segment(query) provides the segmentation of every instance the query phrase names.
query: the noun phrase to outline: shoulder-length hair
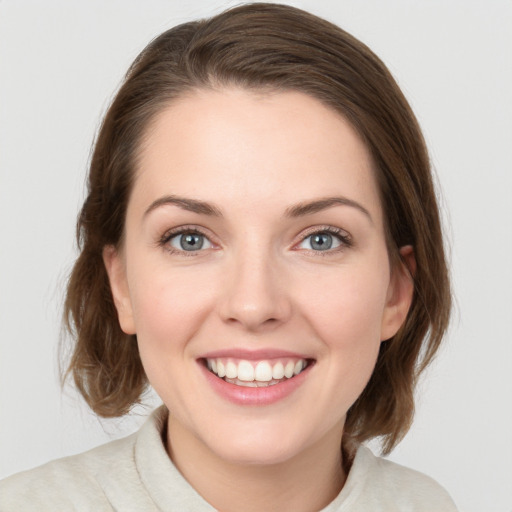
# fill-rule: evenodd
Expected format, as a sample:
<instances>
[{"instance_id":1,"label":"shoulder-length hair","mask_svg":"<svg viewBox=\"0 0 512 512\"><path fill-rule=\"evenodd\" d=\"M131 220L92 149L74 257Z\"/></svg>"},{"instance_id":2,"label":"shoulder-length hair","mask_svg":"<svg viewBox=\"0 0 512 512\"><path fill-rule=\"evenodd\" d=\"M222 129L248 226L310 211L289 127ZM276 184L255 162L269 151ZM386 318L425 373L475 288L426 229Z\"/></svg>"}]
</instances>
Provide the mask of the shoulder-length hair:
<instances>
[{"instance_id":1,"label":"shoulder-length hair","mask_svg":"<svg viewBox=\"0 0 512 512\"><path fill-rule=\"evenodd\" d=\"M134 179L140 146L148 125L170 102L192 90L235 86L252 90L299 91L314 97L346 118L357 131L371 152L374 161L384 215L388 250L392 264L399 262L399 247L413 245L416 263L413 301L405 322L396 335L382 343L375 369L364 391L348 411L344 433L360 442L381 435L385 452L389 452L409 430L414 411L414 389L419 375L434 357L448 324L451 298L438 208L426 146L414 114L392 76L379 58L362 43L335 25L299 9L284 5L257 3L233 8L209 19L180 25L165 32L150 43L135 60L103 120L92 155L88 178L88 194L78 219L77 234L80 253L70 276L65 306L66 325L76 340L66 375L72 374L79 390L91 408L99 415L107 417L124 415L139 400L148 383L138 352L136 336L126 335L120 328L102 255L105 245L119 246L122 241L127 205Z\"/></svg>"}]
</instances>

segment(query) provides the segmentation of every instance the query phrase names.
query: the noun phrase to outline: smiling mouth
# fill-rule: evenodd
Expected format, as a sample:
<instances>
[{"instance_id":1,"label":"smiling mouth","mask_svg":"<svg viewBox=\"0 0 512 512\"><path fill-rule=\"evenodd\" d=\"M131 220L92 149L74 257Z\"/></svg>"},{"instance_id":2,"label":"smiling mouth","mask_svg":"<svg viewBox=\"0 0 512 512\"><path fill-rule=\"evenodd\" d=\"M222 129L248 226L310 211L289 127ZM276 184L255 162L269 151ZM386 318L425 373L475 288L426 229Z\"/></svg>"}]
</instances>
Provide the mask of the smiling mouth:
<instances>
[{"instance_id":1,"label":"smiling mouth","mask_svg":"<svg viewBox=\"0 0 512 512\"><path fill-rule=\"evenodd\" d=\"M267 387L276 385L291 379L299 374L314 363L315 360L299 358L288 358L270 361L268 360L252 361L246 360L239 360L228 358L208 358L203 360L205 365L209 371L226 382L239 386L246 387Z\"/></svg>"}]
</instances>

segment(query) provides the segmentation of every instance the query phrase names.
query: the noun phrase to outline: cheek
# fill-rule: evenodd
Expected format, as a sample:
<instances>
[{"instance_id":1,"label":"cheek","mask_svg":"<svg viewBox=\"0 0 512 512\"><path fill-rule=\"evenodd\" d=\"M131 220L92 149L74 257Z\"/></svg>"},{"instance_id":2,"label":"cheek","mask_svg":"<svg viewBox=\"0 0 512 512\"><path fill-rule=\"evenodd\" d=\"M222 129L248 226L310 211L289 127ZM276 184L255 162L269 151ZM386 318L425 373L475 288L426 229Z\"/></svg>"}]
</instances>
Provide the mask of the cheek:
<instances>
[{"instance_id":1,"label":"cheek","mask_svg":"<svg viewBox=\"0 0 512 512\"><path fill-rule=\"evenodd\" d=\"M381 324L386 303L387 289L389 276L384 272L366 267L360 273L351 269L341 270L313 281L306 280L302 282L302 305L311 323L332 348L341 347L348 348L352 345L361 350L365 344L378 345L380 341Z\"/></svg>"},{"instance_id":2,"label":"cheek","mask_svg":"<svg viewBox=\"0 0 512 512\"><path fill-rule=\"evenodd\" d=\"M322 370L324 377L324 400L318 400L318 407L331 411L327 415L334 423L338 418L341 411L344 415L363 391L374 370L381 342L380 337L382 316L386 301L387 283L387 275L379 272L357 273L347 273L347 275L332 276L324 282L323 292L310 293L310 300L302 304L309 324L313 327L316 336L323 345L324 363ZM320 288L311 286L310 290Z\"/></svg>"},{"instance_id":3,"label":"cheek","mask_svg":"<svg viewBox=\"0 0 512 512\"><path fill-rule=\"evenodd\" d=\"M204 323L208 308L206 304L211 302L210 287L199 287L195 277L185 272L172 272L166 267L148 266L152 270L145 273L139 272L133 280L134 285L131 292L135 324L140 355L145 371L150 383L166 404L171 405L177 415L187 408L188 394L178 384L187 381L193 359L190 355L194 347L193 340L195 334Z\"/></svg>"},{"instance_id":4,"label":"cheek","mask_svg":"<svg viewBox=\"0 0 512 512\"><path fill-rule=\"evenodd\" d=\"M204 280L198 272L185 272L179 269L170 269L165 265L152 265L135 265L136 273L131 280L133 284L130 291L137 334L142 351L144 345L149 345L163 351L173 351L179 346L185 345L202 323L207 315L208 309L207 305L212 302L211 287L204 286Z\"/></svg>"}]
</instances>

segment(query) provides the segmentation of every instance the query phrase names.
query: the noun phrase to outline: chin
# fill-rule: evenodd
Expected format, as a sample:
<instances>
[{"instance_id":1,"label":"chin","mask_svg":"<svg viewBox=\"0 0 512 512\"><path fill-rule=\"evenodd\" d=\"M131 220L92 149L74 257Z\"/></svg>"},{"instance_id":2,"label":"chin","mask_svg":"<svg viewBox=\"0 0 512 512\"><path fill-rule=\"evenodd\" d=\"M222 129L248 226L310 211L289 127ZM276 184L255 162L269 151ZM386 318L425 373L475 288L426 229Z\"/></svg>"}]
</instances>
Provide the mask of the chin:
<instances>
[{"instance_id":1,"label":"chin","mask_svg":"<svg viewBox=\"0 0 512 512\"><path fill-rule=\"evenodd\" d=\"M276 442L271 445L267 444L263 447L248 444L240 448L228 449L224 449L218 455L227 462L238 465L257 466L269 466L284 463L294 458L301 450L288 449L278 445Z\"/></svg>"},{"instance_id":2,"label":"chin","mask_svg":"<svg viewBox=\"0 0 512 512\"><path fill-rule=\"evenodd\" d=\"M308 440L303 436L287 432L281 426L270 429L241 429L237 432L227 430L229 435L227 439L225 433L213 439L205 440L210 450L220 458L232 464L243 465L276 465L290 460L302 453L309 445Z\"/></svg>"}]
</instances>

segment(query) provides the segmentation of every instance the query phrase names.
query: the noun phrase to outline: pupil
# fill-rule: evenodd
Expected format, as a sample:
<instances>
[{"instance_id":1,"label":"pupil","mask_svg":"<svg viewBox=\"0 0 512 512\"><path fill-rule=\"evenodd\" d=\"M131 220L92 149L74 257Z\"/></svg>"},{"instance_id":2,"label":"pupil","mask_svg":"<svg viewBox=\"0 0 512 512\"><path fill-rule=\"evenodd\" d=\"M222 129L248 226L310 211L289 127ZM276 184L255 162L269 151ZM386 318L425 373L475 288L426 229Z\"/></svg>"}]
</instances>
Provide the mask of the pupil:
<instances>
[{"instance_id":1,"label":"pupil","mask_svg":"<svg viewBox=\"0 0 512 512\"><path fill-rule=\"evenodd\" d=\"M331 248L332 244L332 235L325 233L317 234L312 237L311 245L313 249L318 250L327 250Z\"/></svg>"},{"instance_id":2,"label":"pupil","mask_svg":"<svg viewBox=\"0 0 512 512\"><path fill-rule=\"evenodd\" d=\"M181 242L180 244L183 250L190 251L199 250L203 244L203 240L202 235L194 234L186 234L181 237Z\"/></svg>"}]
</instances>

